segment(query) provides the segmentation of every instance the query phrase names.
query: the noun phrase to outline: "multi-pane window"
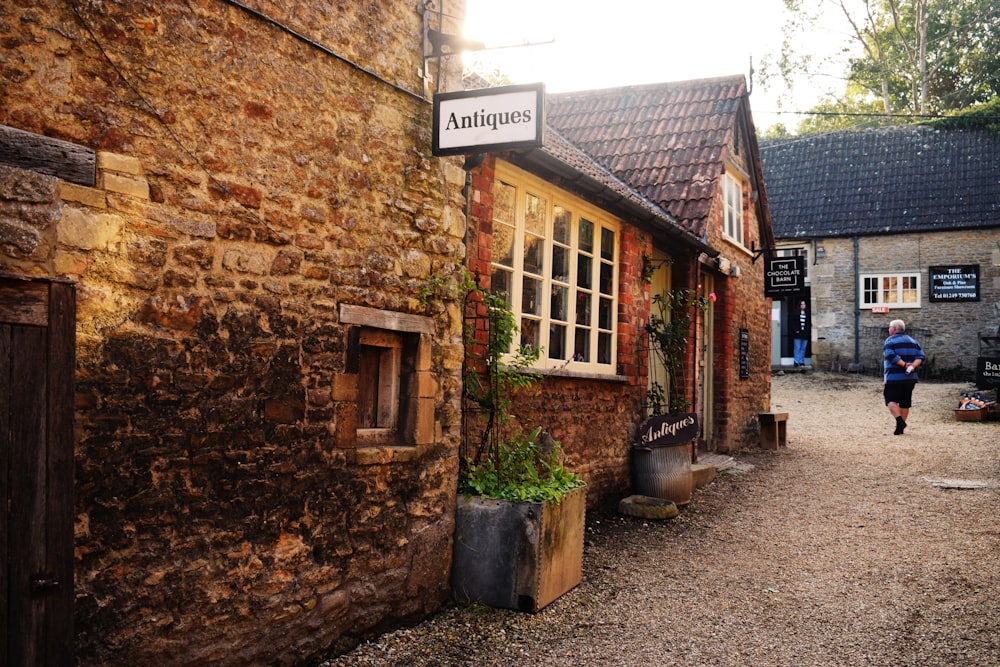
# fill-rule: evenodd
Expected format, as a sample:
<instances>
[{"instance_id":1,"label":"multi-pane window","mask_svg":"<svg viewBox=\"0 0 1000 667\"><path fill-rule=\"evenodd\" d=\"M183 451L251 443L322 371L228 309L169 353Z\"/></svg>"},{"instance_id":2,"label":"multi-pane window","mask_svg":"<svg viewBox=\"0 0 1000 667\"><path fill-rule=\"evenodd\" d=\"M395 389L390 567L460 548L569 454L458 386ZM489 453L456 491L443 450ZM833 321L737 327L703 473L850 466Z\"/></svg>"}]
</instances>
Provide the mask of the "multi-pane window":
<instances>
[{"instance_id":1,"label":"multi-pane window","mask_svg":"<svg viewBox=\"0 0 1000 667\"><path fill-rule=\"evenodd\" d=\"M618 246L619 224L602 211L567 193L508 165L498 165L494 194L491 289L505 295L519 321L520 344L541 348L539 367L546 368L571 362L570 370L615 373L617 312Z\"/></svg>"},{"instance_id":2,"label":"multi-pane window","mask_svg":"<svg viewBox=\"0 0 1000 667\"><path fill-rule=\"evenodd\" d=\"M776 255L780 257L793 257L800 256L805 258L803 264L805 268L804 282L807 284L810 283L810 274L809 276L810 265L809 258L810 254L807 247L797 247L795 248L780 248L776 250Z\"/></svg>"},{"instance_id":3,"label":"multi-pane window","mask_svg":"<svg viewBox=\"0 0 1000 667\"><path fill-rule=\"evenodd\" d=\"M723 233L726 238L740 245L744 245L743 218L743 205L742 184L740 180L728 171L723 174L722 181L723 207Z\"/></svg>"},{"instance_id":4,"label":"multi-pane window","mask_svg":"<svg viewBox=\"0 0 1000 667\"><path fill-rule=\"evenodd\" d=\"M919 274L896 273L892 274L869 274L860 276L861 302L862 307L883 306L889 306L895 308L915 308L920 307L921 296Z\"/></svg>"}]
</instances>

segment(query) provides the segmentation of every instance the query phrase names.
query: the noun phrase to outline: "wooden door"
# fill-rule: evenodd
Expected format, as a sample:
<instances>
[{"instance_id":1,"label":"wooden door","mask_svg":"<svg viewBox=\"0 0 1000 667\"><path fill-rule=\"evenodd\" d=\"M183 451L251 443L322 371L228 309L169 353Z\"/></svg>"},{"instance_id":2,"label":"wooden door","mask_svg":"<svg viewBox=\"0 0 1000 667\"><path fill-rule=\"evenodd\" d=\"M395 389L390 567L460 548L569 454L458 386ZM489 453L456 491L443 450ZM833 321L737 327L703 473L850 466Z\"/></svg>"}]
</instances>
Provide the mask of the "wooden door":
<instances>
[{"instance_id":1,"label":"wooden door","mask_svg":"<svg viewBox=\"0 0 1000 667\"><path fill-rule=\"evenodd\" d=\"M651 276L651 296L663 295L672 289L670 266L671 262L667 255L660 250L654 249L651 259L652 264L655 268ZM648 356L648 389L653 389L655 385L665 392L670 385L669 371L658 357L651 352ZM663 412L669 411L669 397L665 393L664 397L667 402L661 408ZM652 307L654 314L658 314L654 303ZM646 417L653 413L648 412Z\"/></svg>"},{"instance_id":2,"label":"wooden door","mask_svg":"<svg viewBox=\"0 0 1000 667\"><path fill-rule=\"evenodd\" d=\"M702 324L700 334L699 382L701 401L698 409L702 432L701 437L702 443L708 451L714 451L714 302L710 299L709 295L714 292L714 275L704 272L701 277L701 290L699 295L707 305L707 309L699 315Z\"/></svg>"},{"instance_id":3,"label":"wooden door","mask_svg":"<svg viewBox=\"0 0 1000 667\"><path fill-rule=\"evenodd\" d=\"M75 359L75 290L70 283L0 276L0 500L4 501L0 511L0 663L12 667L73 665L73 386Z\"/></svg>"}]
</instances>

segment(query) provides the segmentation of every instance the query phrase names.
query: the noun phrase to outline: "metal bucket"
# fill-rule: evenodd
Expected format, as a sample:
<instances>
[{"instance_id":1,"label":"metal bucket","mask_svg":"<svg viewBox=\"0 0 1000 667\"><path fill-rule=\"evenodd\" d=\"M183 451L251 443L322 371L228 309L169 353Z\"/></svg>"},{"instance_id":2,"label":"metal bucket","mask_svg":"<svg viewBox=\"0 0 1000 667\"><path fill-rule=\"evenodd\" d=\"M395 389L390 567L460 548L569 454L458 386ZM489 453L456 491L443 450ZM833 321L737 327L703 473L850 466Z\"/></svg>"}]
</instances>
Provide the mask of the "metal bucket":
<instances>
[{"instance_id":1,"label":"metal bucket","mask_svg":"<svg viewBox=\"0 0 1000 667\"><path fill-rule=\"evenodd\" d=\"M636 494L657 498L669 499L680 505L690 502L693 484L692 478L690 442L678 445L651 447L632 447L633 488Z\"/></svg>"}]
</instances>

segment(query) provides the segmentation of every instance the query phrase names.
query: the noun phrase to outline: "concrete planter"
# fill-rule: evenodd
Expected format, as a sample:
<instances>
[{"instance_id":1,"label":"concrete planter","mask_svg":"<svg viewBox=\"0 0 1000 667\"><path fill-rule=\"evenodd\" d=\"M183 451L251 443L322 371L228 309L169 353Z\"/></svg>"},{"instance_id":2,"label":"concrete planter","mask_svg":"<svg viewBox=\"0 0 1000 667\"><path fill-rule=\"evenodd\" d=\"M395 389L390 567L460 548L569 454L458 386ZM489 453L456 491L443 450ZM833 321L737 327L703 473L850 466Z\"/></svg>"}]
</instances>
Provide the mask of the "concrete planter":
<instances>
[{"instance_id":1,"label":"concrete planter","mask_svg":"<svg viewBox=\"0 0 1000 667\"><path fill-rule=\"evenodd\" d=\"M452 594L461 602L480 602L489 606L531 612L537 612L581 582L586 498L586 488L582 487L569 492L559 504L516 502L475 497L459 496L456 517L452 577Z\"/></svg>"}]
</instances>

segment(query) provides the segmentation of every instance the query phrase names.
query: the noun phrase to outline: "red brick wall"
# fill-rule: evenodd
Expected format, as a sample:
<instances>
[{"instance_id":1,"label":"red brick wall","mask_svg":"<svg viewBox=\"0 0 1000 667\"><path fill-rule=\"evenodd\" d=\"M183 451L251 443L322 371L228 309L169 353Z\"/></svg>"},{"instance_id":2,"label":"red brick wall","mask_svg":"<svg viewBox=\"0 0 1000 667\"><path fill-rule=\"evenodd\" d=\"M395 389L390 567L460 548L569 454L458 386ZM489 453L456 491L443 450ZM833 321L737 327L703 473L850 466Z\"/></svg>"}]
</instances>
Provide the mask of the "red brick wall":
<instances>
[{"instance_id":1,"label":"red brick wall","mask_svg":"<svg viewBox=\"0 0 1000 667\"><path fill-rule=\"evenodd\" d=\"M588 485L588 506L594 506L615 498L629 489L629 449L643 415L647 378L644 325L648 318L649 286L642 278L645 257L650 253L651 243L648 235L627 224L623 229L619 262L618 377L602 380L573 375L570 371L557 370L520 394L517 400L518 422L528 428L539 424L561 442L570 468L581 475ZM492 191L496 157L490 156L473 173L470 193L469 242L469 264L472 272L488 277L490 273L492 221Z\"/></svg>"}]
</instances>

